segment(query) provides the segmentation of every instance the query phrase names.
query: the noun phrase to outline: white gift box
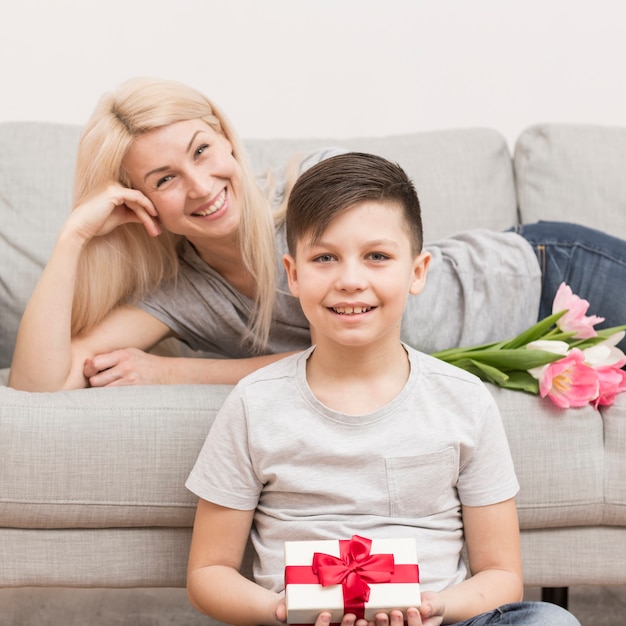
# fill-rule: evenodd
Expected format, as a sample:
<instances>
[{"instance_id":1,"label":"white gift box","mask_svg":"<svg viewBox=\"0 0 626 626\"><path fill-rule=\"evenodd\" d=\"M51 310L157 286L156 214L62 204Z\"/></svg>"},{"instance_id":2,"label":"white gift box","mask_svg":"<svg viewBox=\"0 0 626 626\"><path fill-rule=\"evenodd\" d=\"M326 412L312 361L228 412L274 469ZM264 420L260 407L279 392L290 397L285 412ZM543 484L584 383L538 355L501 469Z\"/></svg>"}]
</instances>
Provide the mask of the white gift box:
<instances>
[{"instance_id":1,"label":"white gift box","mask_svg":"<svg viewBox=\"0 0 626 626\"><path fill-rule=\"evenodd\" d=\"M371 539L355 536L349 540L285 541L285 590L288 624L313 624L321 611L330 611L333 623L339 623L345 613L356 613L358 618L373 620L377 613L399 609L404 612L411 607L420 607L419 571L415 538ZM356 599L352 597L360 587L362 593ZM329 579L333 581L342 578L340 582L330 584Z\"/></svg>"}]
</instances>

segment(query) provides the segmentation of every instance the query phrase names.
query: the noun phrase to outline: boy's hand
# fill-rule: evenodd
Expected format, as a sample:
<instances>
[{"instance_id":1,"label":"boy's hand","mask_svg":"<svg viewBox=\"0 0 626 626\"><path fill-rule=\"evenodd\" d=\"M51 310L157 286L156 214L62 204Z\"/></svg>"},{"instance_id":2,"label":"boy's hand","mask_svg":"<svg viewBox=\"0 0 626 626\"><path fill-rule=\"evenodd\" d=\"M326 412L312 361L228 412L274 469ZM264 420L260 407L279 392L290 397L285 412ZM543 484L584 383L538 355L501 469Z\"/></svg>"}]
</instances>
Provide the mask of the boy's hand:
<instances>
[{"instance_id":1,"label":"boy's hand","mask_svg":"<svg viewBox=\"0 0 626 626\"><path fill-rule=\"evenodd\" d=\"M402 611L398 610L392 610L389 614L385 613L377 613L375 621L368 622L364 620L358 620L355 626L405 626L422 626L428 623L422 621L419 610L415 606L407 609L406 614L407 612L406 621Z\"/></svg>"},{"instance_id":2,"label":"boy's hand","mask_svg":"<svg viewBox=\"0 0 626 626\"><path fill-rule=\"evenodd\" d=\"M407 609L406 620L402 611L394 610L389 613L378 613L374 622L363 619L357 620L355 614L344 614L340 626L406 626L440 626L442 622L445 608L443 601L436 592L422 592L421 597L421 605L420 609L413 607ZM331 613L322 611L318 616L314 626L328 626L331 622ZM279 621L286 622L286 607L283 599L276 609L276 616Z\"/></svg>"},{"instance_id":3,"label":"boy's hand","mask_svg":"<svg viewBox=\"0 0 626 626\"><path fill-rule=\"evenodd\" d=\"M444 601L438 593L430 591L421 592L421 605L419 611L419 621L411 623L409 616L408 626L415 626L415 624L426 626L440 626L443 620L445 609Z\"/></svg>"},{"instance_id":4,"label":"boy's hand","mask_svg":"<svg viewBox=\"0 0 626 626\"><path fill-rule=\"evenodd\" d=\"M355 614L345 614L342 619L341 626L367 626L367 620L357 620ZM315 626L328 626L331 622L331 614L327 612L322 612L318 617L315 623Z\"/></svg>"},{"instance_id":5,"label":"boy's hand","mask_svg":"<svg viewBox=\"0 0 626 626\"><path fill-rule=\"evenodd\" d=\"M342 619L341 626L406 626L436 626L440 626L443 618L443 604L441 607L441 615L434 614L423 622L419 609L414 607L407 610L407 615L406 622L403 612L399 610L394 610L389 613L380 613L376 615L375 621L368 621L364 619L356 619L355 614L345 614ZM319 616L314 626L329 626L331 619L330 613L323 612ZM432 605L428 606L432 609Z\"/></svg>"}]
</instances>

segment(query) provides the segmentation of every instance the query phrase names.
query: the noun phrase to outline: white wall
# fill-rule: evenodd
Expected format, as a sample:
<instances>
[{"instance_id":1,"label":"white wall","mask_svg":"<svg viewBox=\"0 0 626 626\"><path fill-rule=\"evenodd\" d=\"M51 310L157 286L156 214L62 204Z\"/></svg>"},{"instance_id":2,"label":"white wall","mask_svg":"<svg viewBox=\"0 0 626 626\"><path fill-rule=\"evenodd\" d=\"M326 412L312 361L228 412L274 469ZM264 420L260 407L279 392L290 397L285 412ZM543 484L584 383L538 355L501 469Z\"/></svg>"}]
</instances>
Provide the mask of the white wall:
<instances>
[{"instance_id":1,"label":"white wall","mask_svg":"<svg viewBox=\"0 0 626 626\"><path fill-rule=\"evenodd\" d=\"M201 89L225 109L243 137L294 136L344 137L359 135L379 135L453 127L488 126L500 130L511 143L523 128L542 121L626 125L626 10L621 0L527 0L516 2L503 0L163 0L3 0L0 15L0 120L39 120L83 124L100 94L133 75L150 75L178 79Z\"/></svg>"}]
</instances>

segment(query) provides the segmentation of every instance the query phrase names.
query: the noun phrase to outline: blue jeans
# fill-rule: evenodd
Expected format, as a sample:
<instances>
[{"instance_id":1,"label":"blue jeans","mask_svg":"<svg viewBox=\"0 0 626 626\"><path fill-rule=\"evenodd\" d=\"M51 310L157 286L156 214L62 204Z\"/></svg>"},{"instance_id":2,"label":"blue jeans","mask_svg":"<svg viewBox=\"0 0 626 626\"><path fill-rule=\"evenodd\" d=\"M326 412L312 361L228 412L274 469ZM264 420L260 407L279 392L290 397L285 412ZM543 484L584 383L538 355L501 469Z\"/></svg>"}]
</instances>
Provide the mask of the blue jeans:
<instances>
[{"instance_id":1,"label":"blue jeans","mask_svg":"<svg viewBox=\"0 0 626 626\"><path fill-rule=\"evenodd\" d=\"M567 283L573 292L590 303L588 314L604 317L606 321L597 325L596 329L626 324L626 241L597 230L579 225L562 222L540 222L518 226L514 230L528 241L536 253L542 272L542 291L538 320L552 314L552 301L561 282ZM618 346L626 351L626 338Z\"/></svg>"},{"instance_id":2,"label":"blue jeans","mask_svg":"<svg viewBox=\"0 0 626 626\"><path fill-rule=\"evenodd\" d=\"M489 626L493 625L540 626L580 626L580 622L568 611L554 604L542 602L521 602L508 604L465 621L457 623L453 626Z\"/></svg>"}]
</instances>

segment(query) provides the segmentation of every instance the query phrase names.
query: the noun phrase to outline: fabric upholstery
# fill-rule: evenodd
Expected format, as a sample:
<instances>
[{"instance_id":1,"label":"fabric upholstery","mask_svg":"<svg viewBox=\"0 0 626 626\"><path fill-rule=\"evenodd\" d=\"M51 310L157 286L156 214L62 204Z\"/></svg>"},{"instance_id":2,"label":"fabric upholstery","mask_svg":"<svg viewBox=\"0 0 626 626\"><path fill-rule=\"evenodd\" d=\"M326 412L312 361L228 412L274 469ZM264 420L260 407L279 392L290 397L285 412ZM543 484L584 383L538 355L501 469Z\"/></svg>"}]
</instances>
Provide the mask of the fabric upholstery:
<instances>
[{"instance_id":1,"label":"fabric upholstery","mask_svg":"<svg viewBox=\"0 0 626 626\"><path fill-rule=\"evenodd\" d=\"M590 406L568 411L559 410L549 400L528 394L506 390L488 385L500 408L521 487L516 500L522 529L541 528L553 528L563 526L589 526L602 523L604 502L604 428L601 414ZM626 516L622 516L622 523L626 523Z\"/></svg>"},{"instance_id":2,"label":"fabric upholstery","mask_svg":"<svg viewBox=\"0 0 626 626\"><path fill-rule=\"evenodd\" d=\"M79 133L78 127L57 124L22 122L0 123L0 260L0 313L2 320L0 327L0 368L9 366L21 315L53 247L57 235L71 208L73 175L76 150Z\"/></svg>"},{"instance_id":3,"label":"fabric upholstery","mask_svg":"<svg viewBox=\"0 0 626 626\"><path fill-rule=\"evenodd\" d=\"M27 528L91 528L157 526L191 527L197 499L183 487L216 412L229 390L227 386L177 386L173 385L80 390L52 393L28 393L0 387L0 475L3 479L0 494L0 527Z\"/></svg>"},{"instance_id":4,"label":"fabric upholstery","mask_svg":"<svg viewBox=\"0 0 626 626\"><path fill-rule=\"evenodd\" d=\"M605 126L552 124L544 124L531 127L522 133L516 143L514 154L517 188L521 218L527 224L541 219L568 221L587 225L626 238L626 178L623 173L626 160L626 129Z\"/></svg>"},{"instance_id":5,"label":"fabric upholstery","mask_svg":"<svg viewBox=\"0 0 626 626\"><path fill-rule=\"evenodd\" d=\"M400 164L414 182L422 207L425 242L431 242L471 228L487 228L502 230L509 228L517 223L516 201L511 158L506 142L501 134L491 129L457 129L383 137L341 139L289 140L251 140L246 143L255 171L261 173L272 167L280 167L295 154L303 154L326 146L339 146L352 150L376 153Z\"/></svg>"}]
</instances>

